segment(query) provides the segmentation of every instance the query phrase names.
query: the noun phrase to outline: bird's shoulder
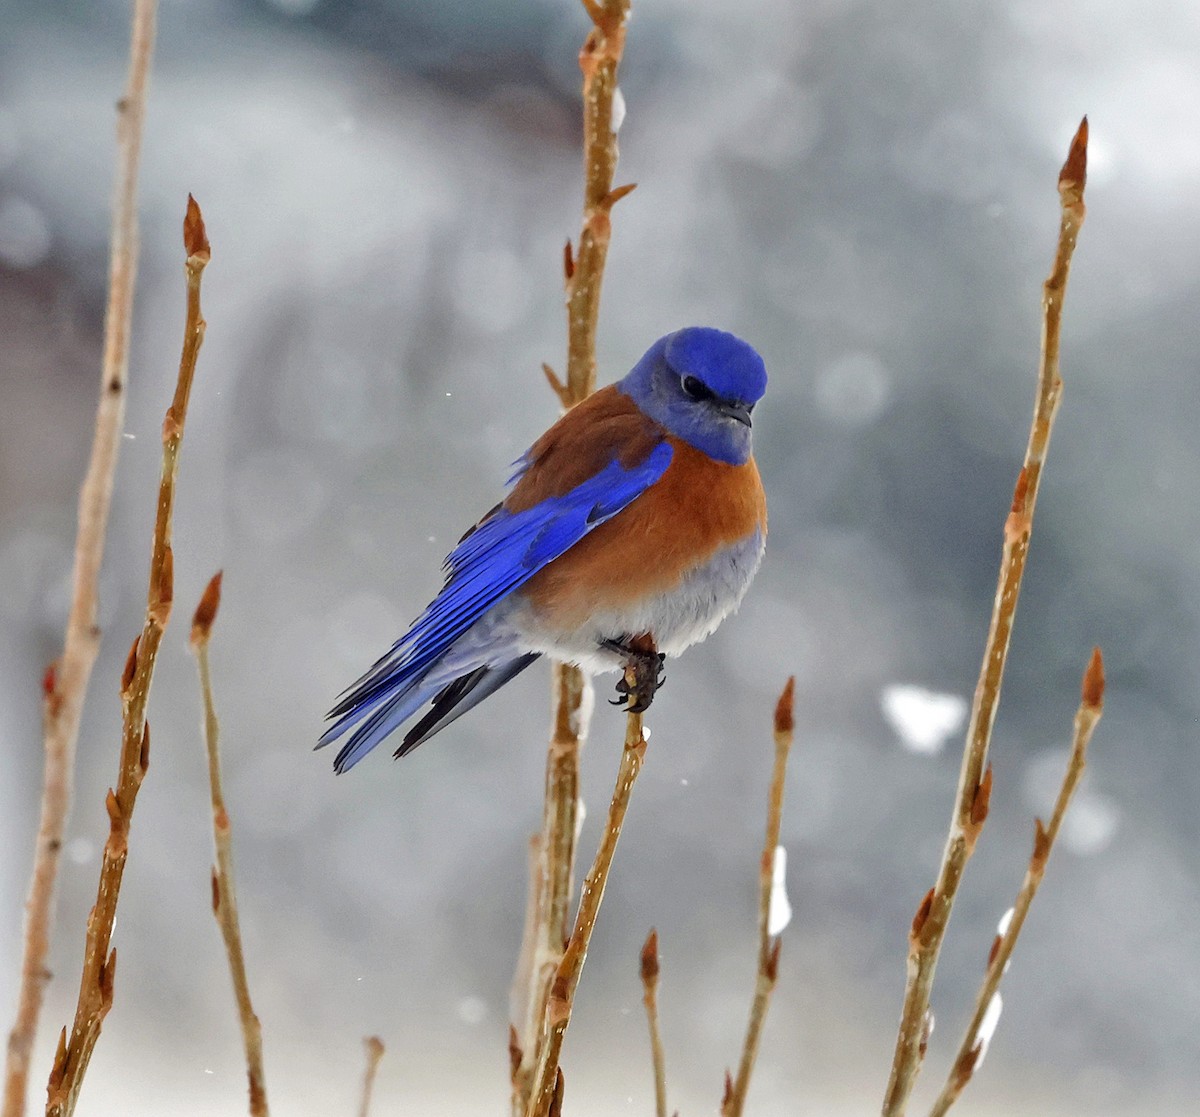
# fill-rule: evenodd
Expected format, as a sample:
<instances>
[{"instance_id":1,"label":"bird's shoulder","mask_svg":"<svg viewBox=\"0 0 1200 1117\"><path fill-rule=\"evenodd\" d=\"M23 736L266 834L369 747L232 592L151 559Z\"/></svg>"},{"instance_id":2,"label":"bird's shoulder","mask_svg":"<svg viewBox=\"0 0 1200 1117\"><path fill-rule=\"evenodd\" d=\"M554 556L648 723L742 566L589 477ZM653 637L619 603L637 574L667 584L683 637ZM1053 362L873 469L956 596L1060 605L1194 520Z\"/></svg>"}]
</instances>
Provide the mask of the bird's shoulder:
<instances>
[{"instance_id":1,"label":"bird's shoulder","mask_svg":"<svg viewBox=\"0 0 1200 1117\"><path fill-rule=\"evenodd\" d=\"M524 457L522 472L502 506L509 512L521 512L546 500L566 495L615 461L624 469L633 470L644 463L668 438L665 428L644 414L637 404L613 384L599 390L568 411L537 440Z\"/></svg>"}]
</instances>

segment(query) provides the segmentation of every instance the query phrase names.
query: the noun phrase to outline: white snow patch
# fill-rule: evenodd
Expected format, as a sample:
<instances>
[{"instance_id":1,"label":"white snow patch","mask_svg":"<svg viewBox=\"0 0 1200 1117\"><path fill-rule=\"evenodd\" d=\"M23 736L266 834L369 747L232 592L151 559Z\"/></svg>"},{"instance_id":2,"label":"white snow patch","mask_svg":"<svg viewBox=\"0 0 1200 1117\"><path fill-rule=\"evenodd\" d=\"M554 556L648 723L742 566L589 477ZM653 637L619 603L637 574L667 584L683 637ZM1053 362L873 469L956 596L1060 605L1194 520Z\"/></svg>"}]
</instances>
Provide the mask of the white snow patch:
<instances>
[{"instance_id":1,"label":"white snow patch","mask_svg":"<svg viewBox=\"0 0 1200 1117\"><path fill-rule=\"evenodd\" d=\"M1011 923L1014 913L1014 908L1010 907L1002 916L999 921L997 927L997 933L1000 937L1005 935Z\"/></svg>"},{"instance_id":2,"label":"white snow patch","mask_svg":"<svg viewBox=\"0 0 1200 1117\"><path fill-rule=\"evenodd\" d=\"M611 120L612 130L614 134L618 133L626 117L627 109L626 102L619 86L614 91L612 105Z\"/></svg>"},{"instance_id":3,"label":"white snow patch","mask_svg":"<svg viewBox=\"0 0 1200 1117\"><path fill-rule=\"evenodd\" d=\"M570 731L578 737L585 737L594 711L595 699L595 689L590 675L584 674L578 710L572 713L570 717Z\"/></svg>"},{"instance_id":4,"label":"white snow patch","mask_svg":"<svg viewBox=\"0 0 1200 1117\"><path fill-rule=\"evenodd\" d=\"M786 927L792 918L793 911L786 892L786 868L787 856L785 846L779 845L775 848L772 866L772 877L768 911L768 935L773 936L779 935Z\"/></svg>"},{"instance_id":5,"label":"white snow patch","mask_svg":"<svg viewBox=\"0 0 1200 1117\"><path fill-rule=\"evenodd\" d=\"M989 1002L977 1033L975 1048L977 1055L973 1070L978 1071L982 1066L988 1050L991 1040L994 1035L1000 1019L1003 1005L1000 993L996 991Z\"/></svg>"},{"instance_id":6,"label":"white snow patch","mask_svg":"<svg viewBox=\"0 0 1200 1117\"><path fill-rule=\"evenodd\" d=\"M919 754L932 755L939 753L950 736L959 731L965 722L968 709L966 700L957 695L934 692L915 685L903 684L890 684L883 689L880 699L882 713L906 749Z\"/></svg>"}]
</instances>

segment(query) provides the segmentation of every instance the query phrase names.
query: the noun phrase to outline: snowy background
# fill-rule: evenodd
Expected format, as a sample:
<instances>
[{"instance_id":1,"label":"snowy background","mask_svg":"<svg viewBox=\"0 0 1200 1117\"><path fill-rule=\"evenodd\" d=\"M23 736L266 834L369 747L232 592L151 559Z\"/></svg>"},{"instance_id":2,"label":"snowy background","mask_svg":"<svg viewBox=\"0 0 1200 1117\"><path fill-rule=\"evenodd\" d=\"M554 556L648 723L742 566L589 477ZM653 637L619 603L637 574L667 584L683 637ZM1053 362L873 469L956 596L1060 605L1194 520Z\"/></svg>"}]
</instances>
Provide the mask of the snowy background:
<instances>
[{"instance_id":1,"label":"snowy background","mask_svg":"<svg viewBox=\"0 0 1200 1117\"><path fill-rule=\"evenodd\" d=\"M573 1116L650 1113L653 1102L635 956L652 923L663 940L663 1017L672 1108L712 1113L740 1044L753 981L756 871L770 758L769 709L787 673L797 674L798 730L784 819L793 918L750 1104L756 1114L870 1114L883 1094L903 985L906 930L940 856L958 763L958 712L973 688L1034 387L1041 289L1057 225L1056 173L1081 114L1092 120L1090 203L1066 310L1062 405L996 735L993 813L956 910L933 1001L939 1023L918 1098L932 1097L963 1027L997 919L1016 892L1038 814L1055 794L1087 653L1102 644L1111 686L1089 773L1005 984L1005 1017L963 1112L1175 1115L1195 1111L1200 1003L1199 512L1200 8L1181 3L816 0L639 0L626 52L620 180L640 185L618 208L600 329L602 380L617 378L659 334L692 322L729 327L758 345L773 377L755 426L772 515L768 560L741 614L673 668L649 720L655 731L564 1055ZM573 0L163 0L141 185L143 247L128 420L103 585L105 643L85 720L35 1092L72 1006L117 743L116 678L142 608L163 411L172 388L183 321L180 223L188 190L202 202L215 251L204 294L209 328L184 447L176 546L177 602L151 704L155 751L137 815L121 910L117 1002L97 1051L80 1112L121 1115L238 1113L244 1079L224 957L209 911L210 826L187 615L212 571L224 567L226 596L213 647L251 984L265 1033L269 1090L277 1113L352 1113L367 1032L386 1040L376 1112L433 1116L507 1111L507 993L524 910L526 838L539 819L549 684L540 666L401 765L380 754L342 780L310 748L333 696L394 639L437 588L439 558L495 496L507 465L557 414L538 365L562 367L561 244L577 232L580 191L577 50L587 23ZM0 13L0 704L5 777L0 787L0 1020L8 1028L41 768L39 679L61 644L76 495L87 457L97 385L116 100L125 77L127 4L8 0ZM623 720L601 703L585 758L588 857L615 767Z\"/></svg>"}]
</instances>

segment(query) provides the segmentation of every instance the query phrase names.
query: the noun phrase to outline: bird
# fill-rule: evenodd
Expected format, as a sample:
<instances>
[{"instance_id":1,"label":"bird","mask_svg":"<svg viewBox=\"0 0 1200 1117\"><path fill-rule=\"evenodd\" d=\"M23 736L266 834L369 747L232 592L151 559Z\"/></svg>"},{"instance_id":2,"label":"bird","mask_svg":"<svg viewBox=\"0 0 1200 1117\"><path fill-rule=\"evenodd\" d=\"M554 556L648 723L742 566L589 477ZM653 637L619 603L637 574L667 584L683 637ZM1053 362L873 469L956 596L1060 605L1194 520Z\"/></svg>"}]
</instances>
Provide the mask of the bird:
<instances>
[{"instance_id":1,"label":"bird","mask_svg":"<svg viewBox=\"0 0 1200 1117\"><path fill-rule=\"evenodd\" d=\"M624 378L593 393L563 414L515 463L504 498L464 535L444 561L444 586L409 629L333 706L317 749L348 735L333 763L342 774L429 704L429 708L408 730L394 756L406 755L494 693L545 654L594 674L629 668L618 683L615 703L635 712L647 708L662 680L662 663L709 636L739 605L763 559L767 532L766 497L752 451L752 412L767 388L766 364L751 345L732 334L712 327L684 327L657 340Z\"/></svg>"}]
</instances>

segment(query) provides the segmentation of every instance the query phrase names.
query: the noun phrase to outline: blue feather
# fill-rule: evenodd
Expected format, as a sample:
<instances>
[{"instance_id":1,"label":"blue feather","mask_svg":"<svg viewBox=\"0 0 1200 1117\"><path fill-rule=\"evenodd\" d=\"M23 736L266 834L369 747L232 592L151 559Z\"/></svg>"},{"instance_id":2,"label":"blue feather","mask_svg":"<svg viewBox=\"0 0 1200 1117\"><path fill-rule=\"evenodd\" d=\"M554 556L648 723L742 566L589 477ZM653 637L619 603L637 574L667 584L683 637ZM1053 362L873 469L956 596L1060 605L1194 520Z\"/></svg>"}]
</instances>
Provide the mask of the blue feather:
<instances>
[{"instance_id":1,"label":"blue feather","mask_svg":"<svg viewBox=\"0 0 1200 1117\"><path fill-rule=\"evenodd\" d=\"M615 459L587 481L568 492L516 513L500 507L464 538L445 560L446 580L442 590L411 627L341 699L329 715L336 720L319 739L318 748L332 742L352 727L359 726L334 762L339 772L348 769L450 682L438 671L441 661L472 626L493 607L598 526L619 513L665 473L674 452L666 440L655 447L642 462L627 468ZM460 675L489 664L481 647L479 663L456 665Z\"/></svg>"}]
</instances>

